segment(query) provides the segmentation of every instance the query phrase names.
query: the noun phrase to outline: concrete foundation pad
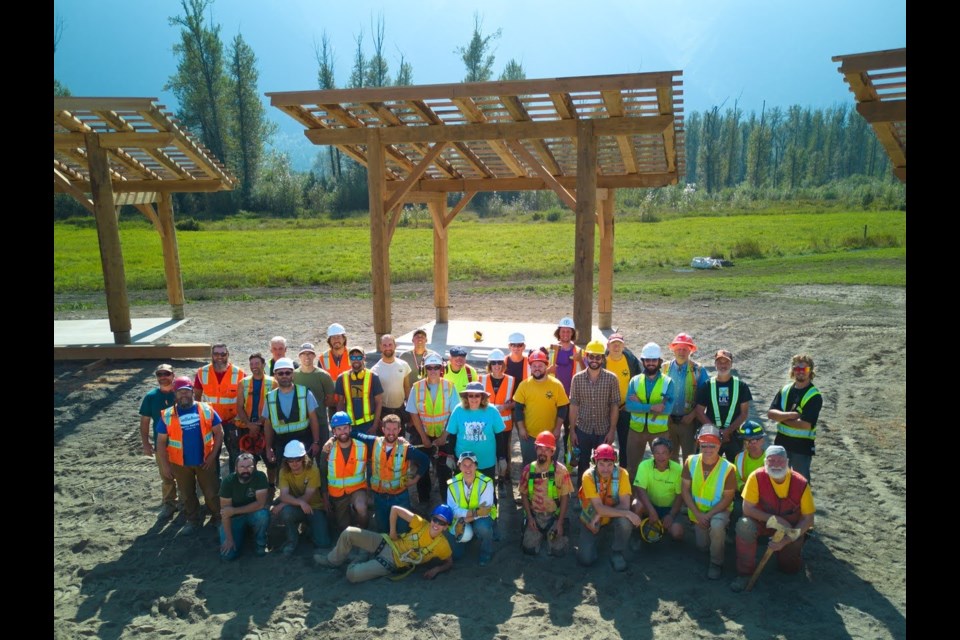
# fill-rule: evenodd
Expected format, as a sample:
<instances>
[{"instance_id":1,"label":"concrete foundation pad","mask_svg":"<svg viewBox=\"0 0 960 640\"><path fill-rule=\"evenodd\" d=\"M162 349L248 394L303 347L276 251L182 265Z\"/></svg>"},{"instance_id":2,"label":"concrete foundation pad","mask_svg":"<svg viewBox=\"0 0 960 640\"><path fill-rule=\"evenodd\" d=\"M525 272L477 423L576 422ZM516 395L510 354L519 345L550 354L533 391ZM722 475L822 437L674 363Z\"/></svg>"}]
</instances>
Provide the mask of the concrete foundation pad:
<instances>
[{"instance_id":1,"label":"concrete foundation pad","mask_svg":"<svg viewBox=\"0 0 960 640\"><path fill-rule=\"evenodd\" d=\"M85 320L76 320L54 321L54 346L86 345L86 346L115 344L113 332L110 330L109 319L89 319ZM168 318L131 318L131 343L136 344L149 344L186 322L188 319L175 320Z\"/></svg>"}]
</instances>

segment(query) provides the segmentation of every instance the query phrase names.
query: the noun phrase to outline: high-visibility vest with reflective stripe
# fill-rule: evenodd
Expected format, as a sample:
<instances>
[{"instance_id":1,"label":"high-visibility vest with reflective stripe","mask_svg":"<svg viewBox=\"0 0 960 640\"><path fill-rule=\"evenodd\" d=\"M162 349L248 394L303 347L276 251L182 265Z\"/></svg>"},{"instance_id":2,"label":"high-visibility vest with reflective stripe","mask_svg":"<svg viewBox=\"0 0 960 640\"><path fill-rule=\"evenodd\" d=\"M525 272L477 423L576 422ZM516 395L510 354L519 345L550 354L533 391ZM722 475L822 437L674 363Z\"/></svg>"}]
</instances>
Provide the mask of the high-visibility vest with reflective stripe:
<instances>
[{"instance_id":1,"label":"high-visibility vest with reflective stripe","mask_svg":"<svg viewBox=\"0 0 960 640\"><path fill-rule=\"evenodd\" d=\"M630 428L635 431L642 432L646 428L650 434L666 432L668 429L669 414L643 413L630 413ZM663 388L669 378L661 373L658 377L651 392L649 399L647 398L646 381L645 375L641 374L636 387L637 396L640 402L652 405L661 403Z\"/></svg>"},{"instance_id":2,"label":"high-visibility vest with reflective stripe","mask_svg":"<svg viewBox=\"0 0 960 640\"><path fill-rule=\"evenodd\" d=\"M571 356L572 370L571 377L583 369L582 360L582 355L580 355L580 349L575 345L573 345L573 352ZM555 351L551 347L548 354L548 366L554 366L559 355L559 349Z\"/></svg>"},{"instance_id":3,"label":"high-visibility vest with reflective stripe","mask_svg":"<svg viewBox=\"0 0 960 640\"><path fill-rule=\"evenodd\" d=\"M341 374L343 388L345 401L345 409L351 420L354 425L367 423L373 420L375 411L371 392L372 384L372 372L365 368L363 372L361 397L363 409L363 412L359 419L355 414L350 382L355 376L352 371Z\"/></svg>"},{"instance_id":4,"label":"high-visibility vest with reflective stripe","mask_svg":"<svg viewBox=\"0 0 960 640\"><path fill-rule=\"evenodd\" d=\"M270 390L276 389L276 383L275 379L269 376L264 376L260 389L260 394L258 400L258 404L257 413L259 417L264 417L264 409L266 398ZM254 380L253 376L243 378L242 385L244 400L244 408L247 416L250 417L253 412L253 402L252 391Z\"/></svg>"},{"instance_id":5,"label":"high-visibility vest with reflective stripe","mask_svg":"<svg viewBox=\"0 0 960 640\"><path fill-rule=\"evenodd\" d=\"M536 470L536 460L530 464L528 475L528 497L532 505L533 504L535 485L535 479L544 478L548 481L547 496L557 504L557 508L554 515L559 514L560 509L558 501L559 499L558 491L555 482L555 465L551 462L546 472L541 472Z\"/></svg>"},{"instance_id":6,"label":"high-visibility vest with reflective stripe","mask_svg":"<svg viewBox=\"0 0 960 640\"><path fill-rule=\"evenodd\" d=\"M447 406L447 399L451 389L454 385L451 381L441 378L437 386L436 396L431 397L426 379L418 381L413 388L415 406L425 431L430 438L440 437L454 407Z\"/></svg>"},{"instance_id":7,"label":"high-visibility vest with reflective stripe","mask_svg":"<svg viewBox=\"0 0 960 640\"><path fill-rule=\"evenodd\" d=\"M477 379L478 375L476 369L467 363L457 372L452 372L449 363L446 363L444 371L444 379L453 382L458 392L462 392L468 383Z\"/></svg>"},{"instance_id":8,"label":"high-visibility vest with reflective stripe","mask_svg":"<svg viewBox=\"0 0 960 640\"><path fill-rule=\"evenodd\" d=\"M349 355L345 348L341 356L339 365L335 361L329 349L318 357L319 366L327 371L331 376L334 381L343 373L351 369L349 362Z\"/></svg>"},{"instance_id":9,"label":"high-visibility vest with reflective stripe","mask_svg":"<svg viewBox=\"0 0 960 640\"><path fill-rule=\"evenodd\" d=\"M169 462L182 466L184 462L183 453L182 430L176 405L167 408L162 411L162 418L167 427L167 455ZM197 402L201 434L203 442L204 459L212 452L214 445L214 437L212 432L213 420L213 409L209 404L202 402Z\"/></svg>"},{"instance_id":10,"label":"high-visibility vest with reflective stripe","mask_svg":"<svg viewBox=\"0 0 960 640\"><path fill-rule=\"evenodd\" d=\"M779 422L777 426L778 433L792 437L814 440L816 436L816 427L814 426L809 429L795 428ZM809 400L814 397L820 395L819 389L811 385L802 398L797 408L798 412L802 413L803 409ZM791 383L784 386L781 391L781 411L786 411L786 405L789 391L793 385Z\"/></svg>"},{"instance_id":11,"label":"high-visibility vest with reflective stripe","mask_svg":"<svg viewBox=\"0 0 960 640\"><path fill-rule=\"evenodd\" d=\"M343 450L338 444L334 445L329 455L327 472L329 495L335 498L350 494L361 489L366 489L368 485L366 461L367 453L366 444L358 440L351 439L351 446L346 458L344 458Z\"/></svg>"},{"instance_id":12,"label":"high-visibility vest with reflective stripe","mask_svg":"<svg viewBox=\"0 0 960 640\"><path fill-rule=\"evenodd\" d=\"M515 377L505 374L501 383L498 392L494 392L490 374L486 374L480 377L485 386L485 390L490 394L489 402L492 404L501 405L507 403L512 399L515 388ZM499 412L503 420L505 427L504 431L507 432L512 429L512 409L501 409Z\"/></svg>"},{"instance_id":13,"label":"high-visibility vest with reflective stripe","mask_svg":"<svg viewBox=\"0 0 960 640\"><path fill-rule=\"evenodd\" d=\"M686 374L682 383L685 387L684 402L684 413L689 413L695 404L696 382L699 375L700 365L689 359L686 366ZM663 364L662 369L662 373L669 376L679 383L678 377L670 375L670 368L679 369L675 361Z\"/></svg>"},{"instance_id":14,"label":"high-visibility vest with reflective stripe","mask_svg":"<svg viewBox=\"0 0 960 640\"><path fill-rule=\"evenodd\" d=\"M725 458L720 457L717 463L705 479L699 467L702 455L697 453L688 459L691 478L691 493L694 501L699 511L706 513L721 501L727 474L734 471L734 467ZM688 508L688 514L692 523L697 521L693 514ZM727 510L732 510L733 506L732 500Z\"/></svg>"},{"instance_id":15,"label":"high-visibility vest with reflective stripe","mask_svg":"<svg viewBox=\"0 0 960 640\"><path fill-rule=\"evenodd\" d=\"M529 376L529 362L527 356L523 356L520 362L522 363L522 371L520 376L517 380L517 384ZM507 369L507 363L515 363L509 355L507 355L504 360L505 366L505 373Z\"/></svg>"},{"instance_id":16,"label":"high-visibility vest with reflective stripe","mask_svg":"<svg viewBox=\"0 0 960 640\"><path fill-rule=\"evenodd\" d=\"M737 454L734 463L737 471L738 479L738 488L742 489L745 483L746 478L755 470L764 466L764 455L756 459L749 457L746 450L744 450Z\"/></svg>"},{"instance_id":17,"label":"high-visibility vest with reflective stripe","mask_svg":"<svg viewBox=\"0 0 960 640\"><path fill-rule=\"evenodd\" d=\"M406 445L396 442L388 456L383 437L378 437L373 446L370 485L372 490L379 493L398 494L406 489L406 480L409 463L407 457L408 449Z\"/></svg>"},{"instance_id":18,"label":"high-visibility vest with reflective stripe","mask_svg":"<svg viewBox=\"0 0 960 640\"><path fill-rule=\"evenodd\" d=\"M447 482L448 487L451 492L458 507L462 509L476 509L480 507L479 499L487 485L491 482L490 478L477 471L469 496L466 495L463 477L462 473L459 473ZM490 517L495 520L497 517L497 509L496 505L487 505L491 507ZM455 534L453 530L456 524L454 521L450 526L451 533Z\"/></svg>"},{"instance_id":19,"label":"high-visibility vest with reflective stripe","mask_svg":"<svg viewBox=\"0 0 960 640\"><path fill-rule=\"evenodd\" d=\"M238 367L232 364L228 364L228 369L224 374L222 380L218 381L212 365L206 365L200 368L198 373L203 389L203 397L216 411L223 422L231 421L237 414L237 399L240 381L245 377L245 373Z\"/></svg>"},{"instance_id":20,"label":"high-visibility vest with reflective stripe","mask_svg":"<svg viewBox=\"0 0 960 640\"><path fill-rule=\"evenodd\" d=\"M287 434L301 432L309 427L309 416L307 408L307 387L300 385L294 385L294 399L297 403L299 418L296 422L286 422L280 409L279 388L273 390L268 393L266 402L269 409L271 428L278 434Z\"/></svg>"},{"instance_id":21,"label":"high-visibility vest with reflective stripe","mask_svg":"<svg viewBox=\"0 0 960 640\"><path fill-rule=\"evenodd\" d=\"M724 429L728 428L732 422L735 411L738 404L739 390L739 380L737 376L732 376L731 397L727 415L722 424L720 422L720 410L718 402L717 383L716 378L711 378L709 382L710 386L710 394L714 420L717 426Z\"/></svg>"}]
</instances>

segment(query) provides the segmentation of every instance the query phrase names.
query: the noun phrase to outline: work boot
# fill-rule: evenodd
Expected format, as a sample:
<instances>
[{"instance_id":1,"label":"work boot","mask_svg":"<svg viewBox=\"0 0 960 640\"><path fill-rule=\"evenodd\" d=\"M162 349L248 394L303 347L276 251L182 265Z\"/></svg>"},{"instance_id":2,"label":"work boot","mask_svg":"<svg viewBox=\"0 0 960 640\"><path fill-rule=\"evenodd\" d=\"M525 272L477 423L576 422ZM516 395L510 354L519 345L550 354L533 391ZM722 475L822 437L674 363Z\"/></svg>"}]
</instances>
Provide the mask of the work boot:
<instances>
[{"instance_id":1,"label":"work boot","mask_svg":"<svg viewBox=\"0 0 960 640\"><path fill-rule=\"evenodd\" d=\"M175 506L170 504L164 503L158 513L157 518L158 520L163 521L170 519L176 512L177 510Z\"/></svg>"},{"instance_id":2,"label":"work boot","mask_svg":"<svg viewBox=\"0 0 960 640\"><path fill-rule=\"evenodd\" d=\"M267 553L267 551L266 546L262 545L257 545L255 549L255 555L258 557L264 557Z\"/></svg>"},{"instance_id":3,"label":"work boot","mask_svg":"<svg viewBox=\"0 0 960 640\"><path fill-rule=\"evenodd\" d=\"M313 557L315 565L319 567L334 568L338 565L335 565L329 560L327 552L319 552L315 553Z\"/></svg>"},{"instance_id":4,"label":"work boot","mask_svg":"<svg viewBox=\"0 0 960 640\"><path fill-rule=\"evenodd\" d=\"M717 564L711 563L708 570L707 574L707 578L711 580L716 580L722 578L722 566Z\"/></svg>"},{"instance_id":5,"label":"work boot","mask_svg":"<svg viewBox=\"0 0 960 640\"><path fill-rule=\"evenodd\" d=\"M749 576L743 576L741 575L731 582L730 587L731 591L739 593L744 590L749 581Z\"/></svg>"},{"instance_id":6,"label":"work boot","mask_svg":"<svg viewBox=\"0 0 960 640\"><path fill-rule=\"evenodd\" d=\"M611 555L610 562L612 567L614 571L621 572L626 570L627 564L623 555L619 552L615 552Z\"/></svg>"},{"instance_id":7,"label":"work boot","mask_svg":"<svg viewBox=\"0 0 960 640\"><path fill-rule=\"evenodd\" d=\"M199 527L197 523L192 522L188 522L180 531L180 536L190 536L195 534Z\"/></svg>"}]
</instances>

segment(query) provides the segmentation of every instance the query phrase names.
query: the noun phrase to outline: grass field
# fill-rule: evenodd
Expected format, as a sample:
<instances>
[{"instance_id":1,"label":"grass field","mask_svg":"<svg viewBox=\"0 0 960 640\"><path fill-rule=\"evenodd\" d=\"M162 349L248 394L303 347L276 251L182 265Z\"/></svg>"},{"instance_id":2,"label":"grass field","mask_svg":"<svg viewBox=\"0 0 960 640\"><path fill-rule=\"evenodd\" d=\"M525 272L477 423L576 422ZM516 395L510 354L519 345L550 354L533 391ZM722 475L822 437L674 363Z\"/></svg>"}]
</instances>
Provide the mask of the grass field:
<instances>
[{"instance_id":1,"label":"grass field","mask_svg":"<svg viewBox=\"0 0 960 640\"><path fill-rule=\"evenodd\" d=\"M906 286L906 212L793 213L669 219L657 222L617 221L615 252L615 292L620 293L642 292L659 295L689 296L704 292L741 296L790 284L860 284ZM177 233L185 289L272 287L324 285L367 291L370 274L370 241L367 227L324 225L309 227L229 230L225 228ZM474 291L524 289L547 293L572 291L574 227L571 221L522 223L456 220L449 230L450 280L464 282L477 281ZM88 225L54 222L54 294L102 292L103 282L96 231ZM148 222L124 219L120 224L127 286L130 291L165 289L160 239ZM428 282L432 281L432 231L428 229L397 228L391 248L392 282ZM733 260L735 267L713 271L689 270L693 256L711 256Z\"/></svg>"}]
</instances>

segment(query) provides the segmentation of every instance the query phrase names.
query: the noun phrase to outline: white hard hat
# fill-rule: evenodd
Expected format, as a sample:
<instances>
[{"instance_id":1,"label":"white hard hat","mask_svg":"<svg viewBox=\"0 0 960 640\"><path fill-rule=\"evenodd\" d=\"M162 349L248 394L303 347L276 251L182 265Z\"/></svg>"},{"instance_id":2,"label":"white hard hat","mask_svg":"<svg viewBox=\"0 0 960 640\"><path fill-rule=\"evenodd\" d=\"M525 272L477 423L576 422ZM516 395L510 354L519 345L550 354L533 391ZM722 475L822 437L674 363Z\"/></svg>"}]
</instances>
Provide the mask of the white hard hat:
<instances>
[{"instance_id":1,"label":"white hard hat","mask_svg":"<svg viewBox=\"0 0 960 640\"><path fill-rule=\"evenodd\" d=\"M508 344L525 344L525 338L523 334L518 332L516 332L509 335L508 340Z\"/></svg>"},{"instance_id":2,"label":"white hard hat","mask_svg":"<svg viewBox=\"0 0 960 640\"><path fill-rule=\"evenodd\" d=\"M456 541L460 543L466 543L470 541L473 537L473 529L470 523L466 523L461 534L456 536Z\"/></svg>"},{"instance_id":3,"label":"white hard hat","mask_svg":"<svg viewBox=\"0 0 960 640\"><path fill-rule=\"evenodd\" d=\"M301 458L307 453L304 444L299 440L292 440L286 444L282 455L286 458Z\"/></svg>"},{"instance_id":4,"label":"white hard hat","mask_svg":"<svg viewBox=\"0 0 960 640\"><path fill-rule=\"evenodd\" d=\"M575 329L575 327L573 319L569 317L564 317L559 321L558 328L566 328Z\"/></svg>"},{"instance_id":5,"label":"white hard hat","mask_svg":"<svg viewBox=\"0 0 960 640\"><path fill-rule=\"evenodd\" d=\"M328 328L327 333L328 337L346 334L345 329L341 324L337 323L332 323Z\"/></svg>"},{"instance_id":6,"label":"white hard hat","mask_svg":"<svg viewBox=\"0 0 960 640\"><path fill-rule=\"evenodd\" d=\"M274 371L282 369L287 369L294 370L294 364L292 359L284 357L277 360L274 365Z\"/></svg>"},{"instance_id":7,"label":"white hard hat","mask_svg":"<svg viewBox=\"0 0 960 640\"><path fill-rule=\"evenodd\" d=\"M443 365L443 360L438 354L434 353L429 353L424 360L424 365L431 365L429 366L438 365Z\"/></svg>"},{"instance_id":8,"label":"white hard hat","mask_svg":"<svg viewBox=\"0 0 960 640\"><path fill-rule=\"evenodd\" d=\"M648 342L643 346L640 357L643 359L661 359L661 348L656 342Z\"/></svg>"},{"instance_id":9,"label":"white hard hat","mask_svg":"<svg viewBox=\"0 0 960 640\"><path fill-rule=\"evenodd\" d=\"M487 359L488 362L501 362L505 359L505 355L502 351L498 349L493 349L490 353Z\"/></svg>"}]
</instances>

